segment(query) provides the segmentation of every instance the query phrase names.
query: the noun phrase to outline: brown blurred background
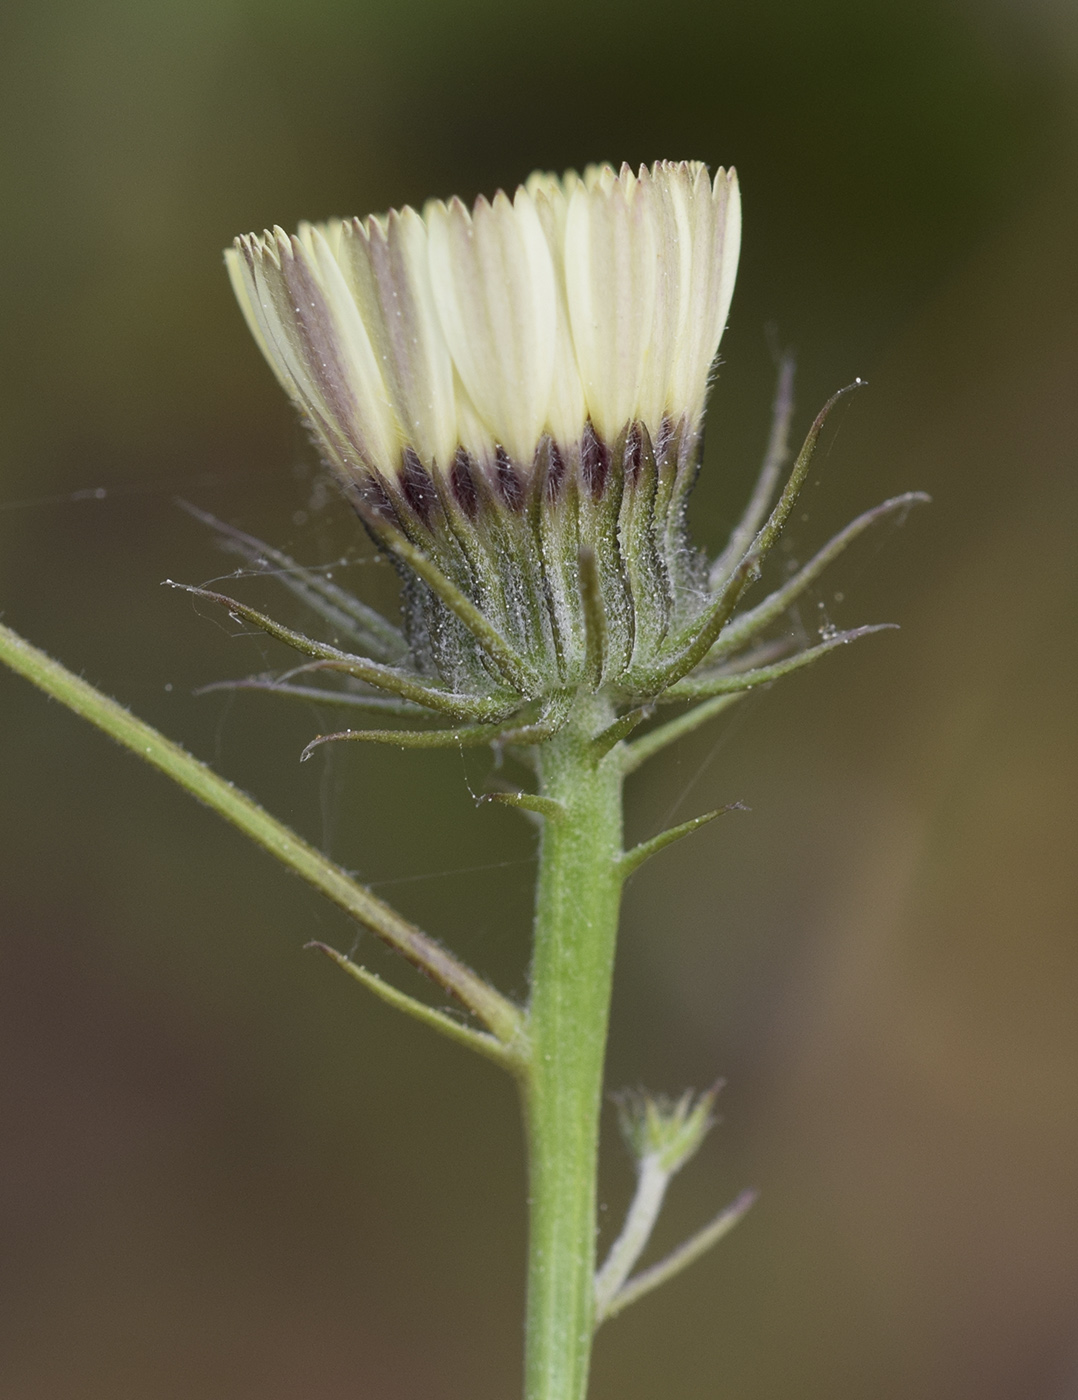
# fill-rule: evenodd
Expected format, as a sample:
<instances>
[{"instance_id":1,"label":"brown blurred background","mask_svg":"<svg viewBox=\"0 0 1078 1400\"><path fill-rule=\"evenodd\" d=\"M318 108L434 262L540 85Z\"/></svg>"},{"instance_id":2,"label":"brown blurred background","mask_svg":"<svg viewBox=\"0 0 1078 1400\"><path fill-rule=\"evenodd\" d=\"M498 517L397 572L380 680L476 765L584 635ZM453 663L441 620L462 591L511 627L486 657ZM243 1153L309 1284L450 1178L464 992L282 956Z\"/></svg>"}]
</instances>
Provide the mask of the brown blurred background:
<instances>
[{"instance_id":1,"label":"brown blurred background","mask_svg":"<svg viewBox=\"0 0 1078 1400\"><path fill-rule=\"evenodd\" d=\"M751 701L633 781L632 834L738 799L749 805L653 863L628 890L609 1080L673 1091L726 1075L725 1122L674 1190L660 1245L669 1245L749 1183L761 1202L721 1250L600 1335L594 1400L1072 1400L1078 1393L1078 895L1075 876L1078 371L1078 14L1070 0L683 0L509 5L488 0L10 0L1 17L0 607L6 620L230 775L491 975L523 990L534 840L512 815L474 807L485 760L349 749L295 762L325 717L256 696L193 698L195 686L276 663L279 655L160 583L209 580L235 567L174 500L180 496L318 564L372 599L387 593L346 511L318 490L312 455L232 305L219 250L236 231L513 184L534 167L686 156L739 166L746 204L744 254L694 513L699 537L717 547L747 489L765 435L775 343L800 352L799 429L826 394L858 373L871 380L833 425L787 549L800 559L855 513L899 489L927 488L936 503L861 545L802 609L803 624L902 623ZM0 674L0 1395L9 1400L503 1400L519 1393L524 1228L522 1154L513 1092L493 1071L377 1004L300 946L313 936L349 948L356 931L222 824L20 681ZM602 1193L614 1221L630 1183L611 1117ZM288 613L267 582L246 595ZM391 966L364 938L363 959Z\"/></svg>"}]
</instances>

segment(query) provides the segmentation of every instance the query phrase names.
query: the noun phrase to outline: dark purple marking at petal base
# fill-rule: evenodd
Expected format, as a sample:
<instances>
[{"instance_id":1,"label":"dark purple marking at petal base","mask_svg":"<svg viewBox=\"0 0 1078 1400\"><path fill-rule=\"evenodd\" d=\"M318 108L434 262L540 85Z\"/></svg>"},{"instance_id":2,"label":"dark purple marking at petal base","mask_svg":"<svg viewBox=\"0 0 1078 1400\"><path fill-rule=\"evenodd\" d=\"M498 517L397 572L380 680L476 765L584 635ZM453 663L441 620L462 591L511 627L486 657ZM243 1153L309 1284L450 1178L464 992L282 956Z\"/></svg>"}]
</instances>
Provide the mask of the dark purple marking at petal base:
<instances>
[{"instance_id":1,"label":"dark purple marking at petal base","mask_svg":"<svg viewBox=\"0 0 1078 1400\"><path fill-rule=\"evenodd\" d=\"M544 485L547 498L552 504L558 500L567 471L566 460L557 443L550 441L547 462L547 471Z\"/></svg>"},{"instance_id":2,"label":"dark purple marking at petal base","mask_svg":"<svg viewBox=\"0 0 1078 1400\"><path fill-rule=\"evenodd\" d=\"M366 506L388 521L397 524L398 520L397 512L382 480L375 473L367 471L357 485L357 489Z\"/></svg>"},{"instance_id":3,"label":"dark purple marking at petal base","mask_svg":"<svg viewBox=\"0 0 1078 1400\"><path fill-rule=\"evenodd\" d=\"M675 427L668 415L664 415L660 428L654 440L654 454L657 462L661 463L670 445L674 435Z\"/></svg>"},{"instance_id":4,"label":"dark purple marking at petal base","mask_svg":"<svg viewBox=\"0 0 1078 1400\"><path fill-rule=\"evenodd\" d=\"M428 524L437 504L437 493L431 476L411 447L405 447L402 452L401 486L402 492L416 514L424 524Z\"/></svg>"},{"instance_id":5,"label":"dark purple marking at petal base","mask_svg":"<svg viewBox=\"0 0 1078 1400\"><path fill-rule=\"evenodd\" d=\"M523 506L525 499L524 487L517 470L504 448L499 444L495 450L497 482L504 500L511 509L518 510Z\"/></svg>"},{"instance_id":6,"label":"dark purple marking at petal base","mask_svg":"<svg viewBox=\"0 0 1078 1400\"><path fill-rule=\"evenodd\" d=\"M589 421L586 425L581 442L581 470L584 483L594 499L598 500L602 496L610 471L611 463L610 450Z\"/></svg>"},{"instance_id":7,"label":"dark purple marking at petal base","mask_svg":"<svg viewBox=\"0 0 1078 1400\"><path fill-rule=\"evenodd\" d=\"M465 448L461 447L456 452L449 476L450 487L454 497L468 519L475 520L479 510L479 496L473 473L473 463Z\"/></svg>"}]
</instances>

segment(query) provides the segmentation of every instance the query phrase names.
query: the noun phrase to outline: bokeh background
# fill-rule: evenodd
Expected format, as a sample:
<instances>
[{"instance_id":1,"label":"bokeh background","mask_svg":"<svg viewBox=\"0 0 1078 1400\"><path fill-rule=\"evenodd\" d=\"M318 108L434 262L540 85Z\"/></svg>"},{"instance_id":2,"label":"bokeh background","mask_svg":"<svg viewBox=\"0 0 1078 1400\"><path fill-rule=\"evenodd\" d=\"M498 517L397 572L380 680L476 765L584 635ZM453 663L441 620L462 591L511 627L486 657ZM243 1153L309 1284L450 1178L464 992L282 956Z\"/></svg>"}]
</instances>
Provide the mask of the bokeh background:
<instances>
[{"instance_id":1,"label":"bokeh background","mask_svg":"<svg viewBox=\"0 0 1078 1400\"><path fill-rule=\"evenodd\" d=\"M838 413L786 549L800 559L855 513L899 489L927 488L935 504L878 533L837 567L791 625L902 624L757 697L632 781L629 823L637 837L726 801L748 805L649 865L628 890L610 1057L610 1083L675 1091L725 1075L724 1122L674 1190L659 1244L667 1247L749 1183L761 1202L715 1255L602 1331L595 1359L594 1400L1070 1400L1078 1394L1078 888L1075 879L1078 365L1078 12L1069 0L568 0L516 5L480 0L12 0L0 16L0 607L6 620L209 760L512 991L524 988L534 838L513 815L474 806L488 772L483 758L337 749L300 768L297 753L326 717L257 696L192 696L197 686L279 662L277 653L160 582L205 582L235 567L176 500L194 502L382 600L391 587L331 492L230 300L219 251L236 231L512 185L534 167L687 156L739 166L745 199L745 248L693 517L699 537L717 547L747 490L765 437L776 346L799 351L799 429L830 390L860 373L871 385ZM300 946L314 936L350 948L357 931L218 821L19 680L0 674L0 1394L11 1400L503 1400L519 1393L524 1226L522 1149L512 1089L492 1069L397 1017ZM610 1111L602 1194L613 1222L631 1184ZM289 612L268 582L251 581L246 596ZM390 961L362 937L361 956L384 971Z\"/></svg>"}]
</instances>

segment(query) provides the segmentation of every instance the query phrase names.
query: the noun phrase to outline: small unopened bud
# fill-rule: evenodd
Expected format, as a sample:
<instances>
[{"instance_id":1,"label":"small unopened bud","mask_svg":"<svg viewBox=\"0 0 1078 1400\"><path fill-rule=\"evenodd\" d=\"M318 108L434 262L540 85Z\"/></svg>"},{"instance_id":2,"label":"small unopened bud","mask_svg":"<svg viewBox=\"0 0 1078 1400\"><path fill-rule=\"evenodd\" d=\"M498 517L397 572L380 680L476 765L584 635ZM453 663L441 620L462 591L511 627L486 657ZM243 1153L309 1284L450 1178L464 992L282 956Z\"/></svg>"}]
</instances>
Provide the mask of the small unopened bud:
<instances>
[{"instance_id":1,"label":"small unopened bud","mask_svg":"<svg viewBox=\"0 0 1078 1400\"><path fill-rule=\"evenodd\" d=\"M674 1175L696 1152L715 1121L712 1109L722 1083L700 1095L689 1089L676 1101L664 1095L651 1095L643 1091L624 1091L618 1098L619 1119L623 1136L630 1151L640 1164L650 1158L668 1177Z\"/></svg>"}]
</instances>

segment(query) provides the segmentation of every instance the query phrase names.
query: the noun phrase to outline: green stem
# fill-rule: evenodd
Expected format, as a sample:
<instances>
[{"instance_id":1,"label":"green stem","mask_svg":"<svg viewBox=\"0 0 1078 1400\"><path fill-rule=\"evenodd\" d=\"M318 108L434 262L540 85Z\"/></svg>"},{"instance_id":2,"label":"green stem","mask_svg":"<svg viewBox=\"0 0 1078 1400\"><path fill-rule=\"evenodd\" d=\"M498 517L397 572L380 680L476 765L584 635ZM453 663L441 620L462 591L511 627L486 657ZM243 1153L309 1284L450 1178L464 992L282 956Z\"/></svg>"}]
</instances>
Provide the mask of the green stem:
<instances>
[{"instance_id":1,"label":"green stem","mask_svg":"<svg viewBox=\"0 0 1078 1400\"><path fill-rule=\"evenodd\" d=\"M591 737L614 719L605 703L581 700L569 725L539 751L540 793L560 804L563 812L546 820L541 844L529 1013L530 1070L522 1079L529 1145L530 1217L525 1400L585 1400L593 1329L598 1135L605 1049L622 879L619 866L622 850L621 770L617 753L597 759Z\"/></svg>"},{"instance_id":2,"label":"green stem","mask_svg":"<svg viewBox=\"0 0 1078 1400\"><path fill-rule=\"evenodd\" d=\"M408 959L461 1001L516 1055L520 1054L524 1020L517 1007L456 958L226 780L163 735L0 623L0 661L122 744L215 811Z\"/></svg>"}]
</instances>

